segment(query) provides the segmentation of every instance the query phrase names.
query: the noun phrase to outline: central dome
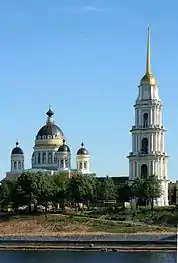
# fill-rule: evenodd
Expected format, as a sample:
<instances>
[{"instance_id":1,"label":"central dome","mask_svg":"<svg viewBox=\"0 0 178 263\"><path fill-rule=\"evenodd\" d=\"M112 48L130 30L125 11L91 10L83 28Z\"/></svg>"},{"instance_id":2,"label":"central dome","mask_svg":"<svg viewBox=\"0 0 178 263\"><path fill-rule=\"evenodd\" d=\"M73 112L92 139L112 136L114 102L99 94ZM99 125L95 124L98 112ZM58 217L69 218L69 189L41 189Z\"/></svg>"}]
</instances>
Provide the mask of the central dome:
<instances>
[{"instance_id":1,"label":"central dome","mask_svg":"<svg viewBox=\"0 0 178 263\"><path fill-rule=\"evenodd\" d=\"M48 136L52 136L53 138L57 137L64 138L64 135L61 129L56 125L55 125L52 117L54 114L51 110L50 108L46 114L48 116L47 120L46 125L45 125L41 128L40 129L37 134L36 138L38 139L42 139L43 137L44 135L46 139Z\"/></svg>"},{"instance_id":2,"label":"central dome","mask_svg":"<svg viewBox=\"0 0 178 263\"><path fill-rule=\"evenodd\" d=\"M37 136L37 137L40 136L59 136L64 137L64 135L61 129L56 125L51 123L48 123L45 125L38 131Z\"/></svg>"}]
</instances>

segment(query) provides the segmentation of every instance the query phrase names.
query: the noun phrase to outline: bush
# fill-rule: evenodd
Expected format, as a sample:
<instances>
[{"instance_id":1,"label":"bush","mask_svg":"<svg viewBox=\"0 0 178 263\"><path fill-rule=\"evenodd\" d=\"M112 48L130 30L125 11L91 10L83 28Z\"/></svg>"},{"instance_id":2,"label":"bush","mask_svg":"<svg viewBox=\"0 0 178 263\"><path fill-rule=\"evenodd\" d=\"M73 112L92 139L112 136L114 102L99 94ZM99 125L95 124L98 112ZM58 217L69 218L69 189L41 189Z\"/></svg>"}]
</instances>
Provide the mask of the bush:
<instances>
[{"instance_id":1,"label":"bush","mask_svg":"<svg viewBox=\"0 0 178 263\"><path fill-rule=\"evenodd\" d=\"M155 214L152 219L154 222L154 223L158 224L167 225L175 227L177 226L178 218L178 213L173 213L166 211L161 212L163 213L157 214L155 212Z\"/></svg>"}]
</instances>

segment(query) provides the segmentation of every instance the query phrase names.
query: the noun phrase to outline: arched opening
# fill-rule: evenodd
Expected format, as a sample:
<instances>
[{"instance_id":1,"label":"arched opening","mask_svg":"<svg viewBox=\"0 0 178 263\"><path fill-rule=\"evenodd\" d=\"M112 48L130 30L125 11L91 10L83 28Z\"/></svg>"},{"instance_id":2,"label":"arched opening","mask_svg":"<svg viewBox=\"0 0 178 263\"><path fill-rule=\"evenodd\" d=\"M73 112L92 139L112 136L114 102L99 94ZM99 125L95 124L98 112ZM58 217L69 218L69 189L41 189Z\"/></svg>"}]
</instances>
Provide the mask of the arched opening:
<instances>
[{"instance_id":1,"label":"arched opening","mask_svg":"<svg viewBox=\"0 0 178 263\"><path fill-rule=\"evenodd\" d=\"M42 163L46 163L46 154L47 153L43 152L42 157Z\"/></svg>"},{"instance_id":2,"label":"arched opening","mask_svg":"<svg viewBox=\"0 0 178 263\"><path fill-rule=\"evenodd\" d=\"M148 127L148 113L144 113L143 118L143 125L144 129L146 127Z\"/></svg>"},{"instance_id":3,"label":"arched opening","mask_svg":"<svg viewBox=\"0 0 178 263\"><path fill-rule=\"evenodd\" d=\"M55 153L54 158L54 163L57 163L57 153Z\"/></svg>"},{"instance_id":4,"label":"arched opening","mask_svg":"<svg viewBox=\"0 0 178 263\"><path fill-rule=\"evenodd\" d=\"M147 179L148 177L148 168L146 164L143 164L141 167L141 178L143 179Z\"/></svg>"},{"instance_id":5,"label":"arched opening","mask_svg":"<svg viewBox=\"0 0 178 263\"><path fill-rule=\"evenodd\" d=\"M17 168L17 162L15 160L14 165L14 170L18 169Z\"/></svg>"},{"instance_id":6,"label":"arched opening","mask_svg":"<svg viewBox=\"0 0 178 263\"><path fill-rule=\"evenodd\" d=\"M18 164L18 168L20 171L21 167L21 162L19 160Z\"/></svg>"},{"instance_id":7,"label":"arched opening","mask_svg":"<svg viewBox=\"0 0 178 263\"><path fill-rule=\"evenodd\" d=\"M84 162L84 169L87 169L87 162Z\"/></svg>"},{"instance_id":8,"label":"arched opening","mask_svg":"<svg viewBox=\"0 0 178 263\"><path fill-rule=\"evenodd\" d=\"M52 163L52 153L48 153L48 163Z\"/></svg>"},{"instance_id":9,"label":"arched opening","mask_svg":"<svg viewBox=\"0 0 178 263\"><path fill-rule=\"evenodd\" d=\"M63 160L64 159L60 160L60 167L63 168L64 167L64 163Z\"/></svg>"},{"instance_id":10,"label":"arched opening","mask_svg":"<svg viewBox=\"0 0 178 263\"><path fill-rule=\"evenodd\" d=\"M68 160L66 158L65 163L65 168L68 168Z\"/></svg>"},{"instance_id":11,"label":"arched opening","mask_svg":"<svg viewBox=\"0 0 178 263\"><path fill-rule=\"evenodd\" d=\"M79 166L80 171L83 167L82 162L80 162L79 165Z\"/></svg>"},{"instance_id":12,"label":"arched opening","mask_svg":"<svg viewBox=\"0 0 178 263\"><path fill-rule=\"evenodd\" d=\"M42 154L38 153L38 164L42 163L41 162L41 155Z\"/></svg>"},{"instance_id":13,"label":"arched opening","mask_svg":"<svg viewBox=\"0 0 178 263\"><path fill-rule=\"evenodd\" d=\"M147 138L143 138L141 144L141 152L145 154L149 153L148 152L148 139Z\"/></svg>"}]
</instances>

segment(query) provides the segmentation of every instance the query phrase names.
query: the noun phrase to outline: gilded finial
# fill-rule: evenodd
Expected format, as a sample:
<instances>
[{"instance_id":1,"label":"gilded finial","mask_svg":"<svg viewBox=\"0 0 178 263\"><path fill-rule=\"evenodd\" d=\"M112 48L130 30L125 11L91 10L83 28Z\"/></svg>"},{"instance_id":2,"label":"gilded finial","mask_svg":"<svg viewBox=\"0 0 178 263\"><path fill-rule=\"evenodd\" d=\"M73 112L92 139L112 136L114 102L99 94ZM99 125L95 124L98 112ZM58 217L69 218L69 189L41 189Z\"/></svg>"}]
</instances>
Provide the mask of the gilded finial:
<instances>
[{"instance_id":1,"label":"gilded finial","mask_svg":"<svg viewBox=\"0 0 178 263\"><path fill-rule=\"evenodd\" d=\"M148 31L147 46L147 51L146 66L146 72L142 79L141 80L140 85L148 84L152 85L156 85L156 81L151 71L151 55L150 40L150 26L148 26Z\"/></svg>"}]
</instances>

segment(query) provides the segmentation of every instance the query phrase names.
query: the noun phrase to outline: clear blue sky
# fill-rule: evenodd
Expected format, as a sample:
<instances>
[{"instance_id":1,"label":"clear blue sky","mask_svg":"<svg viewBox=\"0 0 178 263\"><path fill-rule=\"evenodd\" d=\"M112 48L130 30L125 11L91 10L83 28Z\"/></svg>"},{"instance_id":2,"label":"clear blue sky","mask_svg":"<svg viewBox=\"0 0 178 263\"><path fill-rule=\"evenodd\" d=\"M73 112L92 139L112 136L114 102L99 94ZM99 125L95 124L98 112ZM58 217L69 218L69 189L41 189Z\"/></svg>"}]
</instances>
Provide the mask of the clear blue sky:
<instances>
[{"instance_id":1,"label":"clear blue sky","mask_svg":"<svg viewBox=\"0 0 178 263\"><path fill-rule=\"evenodd\" d=\"M148 1L138 0L119 1L115 0L32 0L28 1L20 0L8 0L0 2L0 94L1 102L0 107L1 125L0 178L4 177L4 172L10 169L10 152L18 139L25 153L25 166L29 168L35 135L40 127L45 123L46 119L45 113L50 103L55 113L55 121L62 129L72 150L73 156L73 168L75 164L75 154L82 140L91 153L92 169L100 176L108 175L115 176L128 174L128 161L126 157L131 148L131 136L129 131L134 121L134 112L133 105L137 96L139 82L145 71L145 64L147 33L147 25L151 25L151 37L152 69L160 87L159 91L164 107L164 125L167 130L165 146L169 156L168 176L172 180L178 178L176 166L177 159L178 105L178 86L177 82L178 66L178 4L176 0L171 1L153 0Z\"/></svg>"}]
</instances>

